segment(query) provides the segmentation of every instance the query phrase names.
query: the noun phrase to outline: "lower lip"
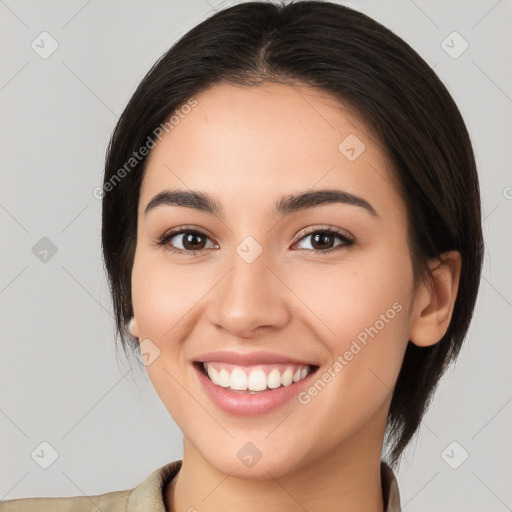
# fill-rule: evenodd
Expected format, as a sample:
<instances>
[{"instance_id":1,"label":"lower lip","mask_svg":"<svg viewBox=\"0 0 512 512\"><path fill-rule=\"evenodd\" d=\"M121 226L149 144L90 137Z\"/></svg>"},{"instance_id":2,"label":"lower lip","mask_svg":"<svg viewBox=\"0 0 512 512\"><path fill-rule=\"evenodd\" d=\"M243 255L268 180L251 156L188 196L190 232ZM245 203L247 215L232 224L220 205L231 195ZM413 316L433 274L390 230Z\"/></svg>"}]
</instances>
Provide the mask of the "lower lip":
<instances>
[{"instance_id":1,"label":"lower lip","mask_svg":"<svg viewBox=\"0 0 512 512\"><path fill-rule=\"evenodd\" d=\"M200 382L209 398L221 409L226 412L231 414L245 416L253 416L267 413L276 409L282 405L297 397L300 392L309 385L312 377L318 369L308 374L305 378L293 383L288 386L283 386L260 393L253 394L247 393L239 393L215 384L201 371L196 362L193 366L198 376Z\"/></svg>"}]
</instances>

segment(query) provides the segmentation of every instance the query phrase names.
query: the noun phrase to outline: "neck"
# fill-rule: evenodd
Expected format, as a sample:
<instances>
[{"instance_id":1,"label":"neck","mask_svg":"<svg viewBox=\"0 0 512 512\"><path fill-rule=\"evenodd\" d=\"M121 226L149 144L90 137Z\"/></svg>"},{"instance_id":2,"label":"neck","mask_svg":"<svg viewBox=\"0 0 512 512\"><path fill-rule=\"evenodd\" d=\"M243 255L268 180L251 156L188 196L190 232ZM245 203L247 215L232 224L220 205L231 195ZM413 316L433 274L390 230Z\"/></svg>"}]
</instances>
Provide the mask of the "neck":
<instances>
[{"instance_id":1,"label":"neck","mask_svg":"<svg viewBox=\"0 0 512 512\"><path fill-rule=\"evenodd\" d=\"M275 477L268 473L268 478L258 479L242 478L221 472L208 462L188 439L184 438L184 454L180 471L167 488L166 501L169 512L182 512L189 511L214 512L221 510L228 512L255 512L263 509L267 512L294 512L299 509L311 511L328 510L383 512L384 508L380 470L380 458L383 438L363 428L342 444L319 456L312 456L281 476Z\"/></svg>"}]
</instances>

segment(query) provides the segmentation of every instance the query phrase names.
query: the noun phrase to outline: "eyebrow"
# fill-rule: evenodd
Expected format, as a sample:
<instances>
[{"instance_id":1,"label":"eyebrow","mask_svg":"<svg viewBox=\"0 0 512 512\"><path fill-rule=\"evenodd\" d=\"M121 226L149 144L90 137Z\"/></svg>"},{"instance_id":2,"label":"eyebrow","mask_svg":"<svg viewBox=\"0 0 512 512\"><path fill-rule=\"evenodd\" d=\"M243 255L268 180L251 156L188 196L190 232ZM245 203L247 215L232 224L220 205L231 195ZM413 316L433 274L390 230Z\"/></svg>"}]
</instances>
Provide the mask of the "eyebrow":
<instances>
[{"instance_id":1,"label":"eyebrow","mask_svg":"<svg viewBox=\"0 0 512 512\"><path fill-rule=\"evenodd\" d=\"M332 189L324 189L283 196L276 204L272 212L274 216L283 216L303 210L323 205L339 203L359 207L369 212L372 216L379 217L378 213L366 199L344 191ZM197 191L185 190L164 190L153 197L146 206L145 215L161 205L186 207L195 209L224 219L224 212L221 204L208 194Z\"/></svg>"}]
</instances>

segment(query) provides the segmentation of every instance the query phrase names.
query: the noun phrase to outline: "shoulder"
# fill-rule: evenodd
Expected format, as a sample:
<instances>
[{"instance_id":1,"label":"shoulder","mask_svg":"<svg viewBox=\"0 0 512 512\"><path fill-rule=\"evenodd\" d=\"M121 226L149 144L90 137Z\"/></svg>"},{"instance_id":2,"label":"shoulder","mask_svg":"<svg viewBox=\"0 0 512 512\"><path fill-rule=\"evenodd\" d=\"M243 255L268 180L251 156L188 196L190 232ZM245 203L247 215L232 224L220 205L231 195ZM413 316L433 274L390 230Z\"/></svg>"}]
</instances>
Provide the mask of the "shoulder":
<instances>
[{"instance_id":1,"label":"shoulder","mask_svg":"<svg viewBox=\"0 0 512 512\"><path fill-rule=\"evenodd\" d=\"M88 496L25 498L7 500L0 502L0 512L95 512L99 510L103 512L110 512L125 511L132 490L127 490L106 493L101 495Z\"/></svg>"},{"instance_id":2,"label":"shoulder","mask_svg":"<svg viewBox=\"0 0 512 512\"><path fill-rule=\"evenodd\" d=\"M182 461L177 460L155 470L141 483L133 489L110 492L98 495L65 497L45 497L23 498L0 501L0 512L127 512L136 512L140 510L147 512L165 512L164 497L163 491L165 487L180 470Z\"/></svg>"}]
</instances>

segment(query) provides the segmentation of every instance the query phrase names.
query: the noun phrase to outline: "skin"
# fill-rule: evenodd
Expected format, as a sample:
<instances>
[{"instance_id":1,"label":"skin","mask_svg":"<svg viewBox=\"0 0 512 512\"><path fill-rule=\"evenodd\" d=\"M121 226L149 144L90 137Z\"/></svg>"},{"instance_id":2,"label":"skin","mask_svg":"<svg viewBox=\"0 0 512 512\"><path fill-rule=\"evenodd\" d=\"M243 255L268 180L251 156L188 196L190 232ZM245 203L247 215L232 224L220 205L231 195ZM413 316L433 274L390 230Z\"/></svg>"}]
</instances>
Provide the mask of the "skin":
<instances>
[{"instance_id":1,"label":"skin","mask_svg":"<svg viewBox=\"0 0 512 512\"><path fill-rule=\"evenodd\" d=\"M457 251L444 254L442 262L432 262L434 285L422 284L414 294L412 266L406 236L406 213L404 203L391 184L389 166L382 148L364 123L347 107L323 92L309 87L267 83L253 88L219 84L196 96L198 103L152 150L141 188L138 216L137 244L132 274L134 318L131 332L141 340L150 339L161 353L147 368L149 377L167 409L184 434L183 466L166 490L166 505L170 511L261 511L331 510L380 512L384 510L379 466L385 425L392 394L408 341L423 347L438 342L447 330L457 292L461 260ZM294 399L272 412L253 417L241 417L222 412L205 394L191 365L204 352L226 349L242 351L269 350L320 365L318 376L327 370L364 328L372 325L396 302L403 308L306 406ZM361 207L339 203L320 206L276 218L271 211L282 195L320 189L341 189L365 198L379 214L375 217ZM195 189L212 195L224 206L225 219L187 207L161 205L145 215L146 206L159 191ZM174 254L154 242L167 231L185 224L208 234L196 256ZM349 249L336 237L325 247L336 250L325 254L313 254L313 237L304 235L305 228L340 227L356 240ZM235 250L246 236L254 237L264 252L250 265ZM352 162L337 147L350 134L355 134L367 148ZM241 463L236 452L251 441L263 455L252 468ZM167 243L177 249L191 249L181 234Z\"/></svg>"}]
</instances>

